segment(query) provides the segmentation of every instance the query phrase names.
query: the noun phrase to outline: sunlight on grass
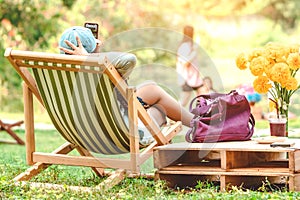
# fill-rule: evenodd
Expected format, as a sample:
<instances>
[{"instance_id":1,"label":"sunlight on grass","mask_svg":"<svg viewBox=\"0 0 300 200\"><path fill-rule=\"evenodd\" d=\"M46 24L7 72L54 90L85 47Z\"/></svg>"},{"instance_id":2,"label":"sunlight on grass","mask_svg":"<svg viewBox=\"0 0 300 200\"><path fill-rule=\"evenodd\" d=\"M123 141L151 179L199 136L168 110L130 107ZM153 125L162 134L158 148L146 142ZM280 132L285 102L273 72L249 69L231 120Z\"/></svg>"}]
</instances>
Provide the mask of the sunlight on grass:
<instances>
[{"instance_id":1,"label":"sunlight on grass","mask_svg":"<svg viewBox=\"0 0 300 200\"><path fill-rule=\"evenodd\" d=\"M246 190L241 187L233 187L233 191L219 192L219 186L209 182L199 182L195 188L167 188L165 181L157 181L138 178L127 178L118 185L107 191L93 191L89 193L72 191L66 189L63 193L58 190L41 188L29 189L28 186L16 186L11 180L20 173L25 171L28 167L25 160L25 146L0 143L0 148L1 152L0 159L0 197L5 199L10 198L14 199L34 197L41 199L68 199L72 198L77 199L154 199L235 199L259 199L263 196L267 199L283 199L290 198L295 199L300 198L300 193L294 193L279 189L272 189L272 193L270 193L270 188L267 183L263 184L259 191ZM53 165L32 179L33 182L52 183L68 186L75 186L94 187L103 181L104 179L97 176L89 167L59 166ZM36 151L51 152L56 148L65 142L61 135L55 130L36 130ZM141 167L142 173L154 173L156 170L153 165L153 158L149 158ZM260 120L256 122L256 129L268 129L268 121L264 120ZM185 141L185 136L183 132L172 140L173 143ZM291 128L299 128L300 123L299 119L294 119L290 121ZM24 130L16 128L15 131L20 138L25 139L25 135ZM1 139L10 139L10 135L0 133ZM79 155L77 151L73 151L70 155ZM15 115L11 114L10 116L15 119L20 115ZM122 157L129 157L128 153L121 156ZM45 123L48 121L43 119L39 121ZM118 155L115 157L121 157Z\"/></svg>"}]
</instances>

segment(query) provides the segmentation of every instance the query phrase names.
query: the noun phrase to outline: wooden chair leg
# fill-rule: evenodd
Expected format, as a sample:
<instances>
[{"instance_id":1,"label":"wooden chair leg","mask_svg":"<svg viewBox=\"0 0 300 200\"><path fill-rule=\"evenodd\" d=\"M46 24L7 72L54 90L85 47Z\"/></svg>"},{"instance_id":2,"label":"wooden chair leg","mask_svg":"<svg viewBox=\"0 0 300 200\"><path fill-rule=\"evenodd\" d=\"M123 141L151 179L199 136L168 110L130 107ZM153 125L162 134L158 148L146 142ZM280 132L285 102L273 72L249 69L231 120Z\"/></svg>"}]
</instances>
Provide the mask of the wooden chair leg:
<instances>
[{"instance_id":1,"label":"wooden chair leg","mask_svg":"<svg viewBox=\"0 0 300 200\"><path fill-rule=\"evenodd\" d=\"M49 164L41 163L37 163L35 164L31 167L29 168L24 172L20 174L13 179L15 181L25 181L29 180L33 177L38 174L42 171L46 169L50 166Z\"/></svg>"},{"instance_id":2,"label":"wooden chair leg","mask_svg":"<svg viewBox=\"0 0 300 200\"><path fill-rule=\"evenodd\" d=\"M32 165L34 164L32 156L33 152L35 152L35 145L34 126L34 120L33 101L33 95L30 89L27 84L23 83L23 90L24 106L25 124L25 128L26 148L26 158L27 164Z\"/></svg>"},{"instance_id":3,"label":"wooden chair leg","mask_svg":"<svg viewBox=\"0 0 300 200\"><path fill-rule=\"evenodd\" d=\"M116 185L117 185L123 180L124 180L126 174L126 170L122 169L117 169L119 170L114 171L109 177L98 185L97 184L96 188L102 190L104 189L107 190L111 188Z\"/></svg>"},{"instance_id":4,"label":"wooden chair leg","mask_svg":"<svg viewBox=\"0 0 300 200\"><path fill-rule=\"evenodd\" d=\"M33 177L38 174L42 171L48 168L52 164L47 164L39 162L37 163L36 163L31 167L29 168L24 172L20 174L16 177L15 176L14 181L25 181L29 180ZM51 153L58 154L67 154L72 151L75 147L74 145L67 142L68 143L66 143L62 145L54 151Z\"/></svg>"},{"instance_id":5,"label":"wooden chair leg","mask_svg":"<svg viewBox=\"0 0 300 200\"><path fill-rule=\"evenodd\" d=\"M89 192L87 193L93 192L93 193L99 190L99 192L104 190L106 191L108 190L119 183L124 179L126 174L125 170L117 170L108 178L102 182L98 185L94 187L74 186L63 185L59 184L43 183L34 182L20 181L15 184L18 186L23 185L27 187L29 186L30 189L36 189L45 188L58 191L65 192L67 188L67 190L78 192Z\"/></svg>"},{"instance_id":6,"label":"wooden chair leg","mask_svg":"<svg viewBox=\"0 0 300 200\"><path fill-rule=\"evenodd\" d=\"M25 144L23 140L19 137L17 135L12 129L12 127L16 126L20 126L23 122L24 121L19 121L12 124L6 123L5 123L0 120L0 130L6 131L8 134L16 140L17 144L23 145Z\"/></svg>"},{"instance_id":7,"label":"wooden chair leg","mask_svg":"<svg viewBox=\"0 0 300 200\"><path fill-rule=\"evenodd\" d=\"M127 89L128 111L129 124L130 144L130 151L131 169L131 173L140 173L140 168L139 155L140 157L139 150L139 144L138 125L138 115L135 102L133 101L136 97L134 91L135 93L135 88L131 87Z\"/></svg>"}]
</instances>

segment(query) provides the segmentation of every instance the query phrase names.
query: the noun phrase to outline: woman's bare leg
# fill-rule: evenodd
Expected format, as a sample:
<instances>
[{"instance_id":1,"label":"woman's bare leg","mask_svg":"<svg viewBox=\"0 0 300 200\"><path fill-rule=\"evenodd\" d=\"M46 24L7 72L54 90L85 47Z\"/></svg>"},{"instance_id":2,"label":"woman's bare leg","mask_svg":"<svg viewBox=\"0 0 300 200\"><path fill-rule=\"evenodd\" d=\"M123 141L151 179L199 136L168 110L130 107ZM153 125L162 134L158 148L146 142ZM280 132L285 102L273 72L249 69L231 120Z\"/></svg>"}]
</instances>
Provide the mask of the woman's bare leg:
<instances>
[{"instance_id":1,"label":"woman's bare leg","mask_svg":"<svg viewBox=\"0 0 300 200\"><path fill-rule=\"evenodd\" d=\"M175 121L182 121L182 124L189 127L190 126L190 122L193 117L193 114L189 112L181 106L179 102L178 102L171 96L160 87L154 83L149 83L142 86L137 89L137 96L139 96L143 101L149 105L154 105L154 104L160 108L169 118Z\"/></svg>"}]
</instances>

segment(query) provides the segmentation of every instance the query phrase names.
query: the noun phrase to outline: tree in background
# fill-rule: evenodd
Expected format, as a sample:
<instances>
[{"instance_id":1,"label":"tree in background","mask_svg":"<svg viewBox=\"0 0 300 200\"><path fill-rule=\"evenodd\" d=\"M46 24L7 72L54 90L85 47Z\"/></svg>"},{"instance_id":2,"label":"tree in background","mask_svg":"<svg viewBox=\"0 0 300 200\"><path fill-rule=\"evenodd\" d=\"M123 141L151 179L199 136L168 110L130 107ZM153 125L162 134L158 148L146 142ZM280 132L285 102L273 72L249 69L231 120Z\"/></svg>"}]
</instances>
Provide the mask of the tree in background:
<instances>
[{"instance_id":1,"label":"tree in background","mask_svg":"<svg viewBox=\"0 0 300 200\"><path fill-rule=\"evenodd\" d=\"M1 22L0 32L1 36L0 41L0 54L3 56L5 48L10 47L26 50L43 49L48 48L52 38L56 36L57 28L56 22L62 16L58 11L52 12L48 12L49 6L47 1L20 1L0 0L0 24ZM20 105L20 100L14 101L20 98L21 84L20 78L15 72L12 67L5 67L9 65L7 59L0 59L0 102L1 110L5 110L2 101L5 103L10 102ZM19 108L22 106L13 106L13 109Z\"/></svg>"},{"instance_id":2,"label":"tree in background","mask_svg":"<svg viewBox=\"0 0 300 200\"><path fill-rule=\"evenodd\" d=\"M204 19L209 22L211 20L222 20L229 17L234 18L238 22L241 16L249 15L254 17L261 16L268 18L274 23L274 27L281 27L281 32L296 30L299 18L300 0L294 0L202 0L200 4L198 0L172 1L174 0L146 0L142 1L128 0L100 0L96 1L84 0L55 0L51 1L41 0L0 0L0 54L3 55L5 48L10 46L18 49L27 50L40 50L53 52L57 52L57 40L64 29L74 25L83 25L85 21L100 22L100 33L105 39L120 32L138 28L151 27L161 27L173 30L181 31L182 27L187 23L197 23L198 29L198 34L201 34L201 44L210 54L219 56L218 52L228 45L234 43L226 38L213 38L202 28L199 19ZM0 59L0 101L1 111L5 102L14 102L14 100L9 99L2 104L3 95L8 91L19 96L7 95L7 98L20 98L21 91L20 78L9 65L6 59ZM171 62L166 53L161 51L151 52L149 50L144 52L139 52L139 58L150 63L159 60L163 60L167 62ZM258 35L254 45L262 45L268 41L277 39L271 30L263 37ZM224 53L231 53L228 50Z\"/></svg>"}]
</instances>

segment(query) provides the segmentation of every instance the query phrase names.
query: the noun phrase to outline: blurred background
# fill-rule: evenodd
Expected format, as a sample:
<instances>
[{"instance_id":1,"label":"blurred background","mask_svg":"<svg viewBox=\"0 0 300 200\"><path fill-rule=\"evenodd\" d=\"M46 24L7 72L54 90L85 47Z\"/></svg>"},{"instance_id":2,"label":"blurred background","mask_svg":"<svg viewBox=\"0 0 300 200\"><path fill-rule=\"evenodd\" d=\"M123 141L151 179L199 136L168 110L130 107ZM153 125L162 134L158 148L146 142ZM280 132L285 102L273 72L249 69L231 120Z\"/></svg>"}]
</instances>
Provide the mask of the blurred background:
<instances>
[{"instance_id":1,"label":"blurred background","mask_svg":"<svg viewBox=\"0 0 300 200\"><path fill-rule=\"evenodd\" d=\"M139 66L143 66L152 63L163 67L160 74L151 73L156 77L162 74L169 74L168 70L174 71L176 58L172 49L179 44L179 39L184 25L193 25L195 30L195 40L204 52L207 62L200 67L200 71L210 71L210 75L214 80L215 89L220 92L229 91L243 84L252 83L253 76L247 71L241 71L235 65L235 58L238 53L262 46L269 42L278 42L286 44L300 43L300 0L187 0L183 1L165 0L145 0L141 1L131 0L50 0L0 0L0 101L0 118L10 118L10 113L23 113L22 87L21 80L8 62L3 56L6 47L17 49L58 53L58 43L61 33L68 27L77 25L82 27L85 22L96 22L100 24L99 36L105 40L118 37L118 42L109 48L113 50L124 50L132 52L137 55ZM128 42L136 44L154 40L163 41L167 48L134 48L134 46L128 46ZM300 101L299 92L293 96L290 111L298 117L300 113ZM264 95L259 103L264 110L262 111L267 113L267 99ZM145 73L144 69L133 73L132 84L138 83L135 77L140 77L139 73ZM173 84L175 89L177 81L173 77L169 77L172 82L164 84ZM36 106L37 112L44 113L40 106ZM131 38L127 40L129 34ZM176 93L176 89L171 90Z\"/></svg>"}]
</instances>

